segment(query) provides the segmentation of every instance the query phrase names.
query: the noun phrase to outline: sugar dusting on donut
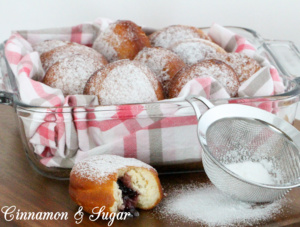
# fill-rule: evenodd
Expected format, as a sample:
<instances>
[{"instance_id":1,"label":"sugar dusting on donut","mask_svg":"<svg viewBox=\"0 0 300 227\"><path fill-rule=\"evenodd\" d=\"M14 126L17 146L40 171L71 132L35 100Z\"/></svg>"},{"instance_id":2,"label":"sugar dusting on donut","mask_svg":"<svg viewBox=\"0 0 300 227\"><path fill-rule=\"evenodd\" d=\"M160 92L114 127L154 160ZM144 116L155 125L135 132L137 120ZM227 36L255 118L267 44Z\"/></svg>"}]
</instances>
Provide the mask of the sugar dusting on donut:
<instances>
[{"instance_id":1,"label":"sugar dusting on donut","mask_svg":"<svg viewBox=\"0 0 300 227\"><path fill-rule=\"evenodd\" d=\"M261 68L258 62L255 60L247 56L246 54L242 53L227 53L229 54L222 55L218 55L216 58L223 61L232 67L236 73L240 82L242 82L246 80L252 76L254 74Z\"/></svg>"},{"instance_id":2,"label":"sugar dusting on donut","mask_svg":"<svg viewBox=\"0 0 300 227\"><path fill-rule=\"evenodd\" d=\"M169 60L167 54L172 51L164 50L167 52L162 51L162 49L150 48L144 48L143 50L139 52L135 59L145 64L151 69L153 73L157 75L160 82L162 82L170 79L165 68L166 65Z\"/></svg>"},{"instance_id":3,"label":"sugar dusting on donut","mask_svg":"<svg viewBox=\"0 0 300 227\"><path fill-rule=\"evenodd\" d=\"M212 42L209 46L208 41L204 40L205 41L198 39L188 39L190 40L186 40L178 42L174 44L170 47L170 51L171 50L177 54L186 64L190 65L195 64L204 60L207 59L215 58L218 54L221 51L218 51L220 47L215 47L211 44L213 44Z\"/></svg>"},{"instance_id":4,"label":"sugar dusting on donut","mask_svg":"<svg viewBox=\"0 0 300 227\"><path fill-rule=\"evenodd\" d=\"M212 61L206 61L208 62L203 62L203 66L193 68L195 69L191 75L192 78L195 75L201 75L201 77L208 77L210 76L214 78L221 83L232 97L236 95L239 85L238 81L235 74L233 70L230 70L230 69L225 63L221 64L217 63L218 64L213 64L209 63Z\"/></svg>"},{"instance_id":5,"label":"sugar dusting on donut","mask_svg":"<svg viewBox=\"0 0 300 227\"><path fill-rule=\"evenodd\" d=\"M84 87L87 81L92 74L99 69L105 65L106 63L105 59L99 54L99 56L93 58L87 55L77 54L63 59L55 63L47 72L44 79L44 83L52 87L61 89L64 95L68 95L83 94Z\"/></svg>"},{"instance_id":6,"label":"sugar dusting on donut","mask_svg":"<svg viewBox=\"0 0 300 227\"><path fill-rule=\"evenodd\" d=\"M143 162L133 158L124 158L120 156L112 155L97 155L86 159L74 165L73 170L72 168L71 174L75 174L83 178L86 178L92 181L102 183L108 180L108 176L112 174L117 173L119 169L129 167L131 166L136 167L141 167L154 170L151 166Z\"/></svg>"},{"instance_id":7,"label":"sugar dusting on donut","mask_svg":"<svg viewBox=\"0 0 300 227\"><path fill-rule=\"evenodd\" d=\"M204 66L198 67L197 67L186 77L182 77L181 82L186 84L188 82L194 78L201 77L218 77L221 83L221 80L223 83L221 84L226 84L227 80L227 73L223 71L221 71L219 67L215 65L213 65L209 67ZM231 83L232 85L231 81L228 81L230 86Z\"/></svg>"},{"instance_id":8,"label":"sugar dusting on donut","mask_svg":"<svg viewBox=\"0 0 300 227\"><path fill-rule=\"evenodd\" d=\"M53 49L57 47L63 46L71 43L71 42L59 40L46 40L33 45L33 50L38 52L40 55Z\"/></svg>"},{"instance_id":9,"label":"sugar dusting on donut","mask_svg":"<svg viewBox=\"0 0 300 227\"><path fill-rule=\"evenodd\" d=\"M165 28L156 32L149 36L150 40L150 41L153 46L158 46L162 47L167 48L174 43L184 40L188 39L199 38L211 40L210 39L203 31L194 27L187 26L181 25L174 25Z\"/></svg>"},{"instance_id":10,"label":"sugar dusting on donut","mask_svg":"<svg viewBox=\"0 0 300 227\"><path fill-rule=\"evenodd\" d=\"M109 62L118 60L118 55L112 44L112 43L116 46L117 46L121 45L121 41L120 36L113 32L116 26L116 24L112 24L106 28L97 38L94 42L93 47L93 48L99 52L104 55Z\"/></svg>"},{"instance_id":11,"label":"sugar dusting on donut","mask_svg":"<svg viewBox=\"0 0 300 227\"><path fill-rule=\"evenodd\" d=\"M150 48L146 47L141 51L139 52L135 59L139 61L149 67L153 73L157 76L158 79L162 84L165 89L167 89L170 79L185 65L181 59L176 54L169 50L162 48L158 47L154 47Z\"/></svg>"},{"instance_id":12,"label":"sugar dusting on donut","mask_svg":"<svg viewBox=\"0 0 300 227\"><path fill-rule=\"evenodd\" d=\"M106 57L109 62L111 62L122 59L128 59L132 60L140 50L141 50L146 46L150 46L150 42L148 38L142 29L132 21L124 20L119 20L109 25L94 41L93 48L101 53Z\"/></svg>"},{"instance_id":13,"label":"sugar dusting on donut","mask_svg":"<svg viewBox=\"0 0 300 227\"><path fill-rule=\"evenodd\" d=\"M93 57L97 57L101 54L91 48L87 47L83 45L76 45L71 44L73 45L68 45L57 47L53 49L50 51L46 52L41 55L41 59L42 65L45 71L47 71L52 65L58 61L70 56L72 56L78 54L87 55Z\"/></svg>"},{"instance_id":14,"label":"sugar dusting on donut","mask_svg":"<svg viewBox=\"0 0 300 227\"><path fill-rule=\"evenodd\" d=\"M137 103L150 102L157 101L157 97L154 90L157 90L157 86L155 82L150 80L146 73L152 73L145 67L138 67L132 63L130 64L121 64L111 70L107 76L102 83L102 88L99 94L101 105L120 104L133 103Z\"/></svg>"},{"instance_id":15,"label":"sugar dusting on donut","mask_svg":"<svg viewBox=\"0 0 300 227\"><path fill-rule=\"evenodd\" d=\"M206 77L212 77L222 84L226 90L230 95L232 97L236 96L239 86L239 82L235 72L232 68L225 63L218 60L212 59L210 60L205 60L201 62L185 68L178 73L174 78L171 83L169 93L171 98L177 97L181 90L187 83L193 79L197 78Z\"/></svg>"}]
</instances>

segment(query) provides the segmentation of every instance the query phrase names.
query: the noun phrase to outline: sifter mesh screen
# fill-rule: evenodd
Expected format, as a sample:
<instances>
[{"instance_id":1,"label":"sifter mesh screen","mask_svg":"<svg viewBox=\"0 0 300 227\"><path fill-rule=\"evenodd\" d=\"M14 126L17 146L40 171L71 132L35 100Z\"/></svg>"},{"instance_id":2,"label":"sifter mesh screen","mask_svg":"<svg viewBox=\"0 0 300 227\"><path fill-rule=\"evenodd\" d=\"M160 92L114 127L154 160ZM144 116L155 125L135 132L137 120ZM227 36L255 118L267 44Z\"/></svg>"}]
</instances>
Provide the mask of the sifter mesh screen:
<instances>
[{"instance_id":1,"label":"sifter mesh screen","mask_svg":"<svg viewBox=\"0 0 300 227\"><path fill-rule=\"evenodd\" d=\"M277 185L288 185L296 183L299 183L300 177L300 156L297 146L284 133L272 126L259 120L244 118L224 118L213 123L208 129L206 134L207 148L214 158L224 165L233 163L237 163L246 161L259 162L266 161L272 163L272 169L270 174L274 175L275 183Z\"/></svg>"}]
</instances>

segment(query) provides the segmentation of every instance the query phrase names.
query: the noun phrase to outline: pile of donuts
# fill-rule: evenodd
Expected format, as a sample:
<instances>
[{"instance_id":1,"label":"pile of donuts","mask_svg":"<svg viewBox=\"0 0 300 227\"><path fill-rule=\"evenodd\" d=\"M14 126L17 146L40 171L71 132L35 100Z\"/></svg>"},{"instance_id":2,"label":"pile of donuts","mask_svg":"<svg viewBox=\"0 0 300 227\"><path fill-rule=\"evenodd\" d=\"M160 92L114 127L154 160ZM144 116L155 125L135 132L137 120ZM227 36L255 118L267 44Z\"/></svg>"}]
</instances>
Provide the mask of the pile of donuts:
<instances>
[{"instance_id":1,"label":"pile of donuts","mask_svg":"<svg viewBox=\"0 0 300 227\"><path fill-rule=\"evenodd\" d=\"M99 105L109 105L135 103L145 103L165 99L177 97L184 86L193 79L203 77L213 77L223 86L231 97L236 97L241 84L260 69L260 65L253 59L244 54L238 53L228 53L214 42L211 38L200 29L191 26L179 25L168 26L147 36L143 29L131 21L119 20L109 25L95 40L92 48L72 42L57 40L44 41L34 45L33 49L39 53L45 74L42 82L51 87L60 89L64 95L72 95L81 94L98 96Z\"/></svg>"}]
</instances>

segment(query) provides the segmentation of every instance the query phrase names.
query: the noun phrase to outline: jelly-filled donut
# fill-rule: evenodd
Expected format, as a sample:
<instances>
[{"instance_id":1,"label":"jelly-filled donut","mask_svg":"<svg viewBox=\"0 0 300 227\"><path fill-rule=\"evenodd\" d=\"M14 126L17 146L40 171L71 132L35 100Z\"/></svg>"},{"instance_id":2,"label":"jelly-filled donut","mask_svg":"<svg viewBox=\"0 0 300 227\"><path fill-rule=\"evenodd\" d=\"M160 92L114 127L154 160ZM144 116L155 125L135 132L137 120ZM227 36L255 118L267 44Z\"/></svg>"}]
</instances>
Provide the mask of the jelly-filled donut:
<instances>
[{"instance_id":1,"label":"jelly-filled donut","mask_svg":"<svg viewBox=\"0 0 300 227\"><path fill-rule=\"evenodd\" d=\"M156 170L150 166L134 158L125 158L113 155L97 155L86 159L74 165L70 175L69 191L71 198L87 212L91 214L99 213L99 209L104 208L101 212L108 213L116 213L121 211L128 212L135 216L138 216L138 212L136 208L147 210L154 208L161 200L163 196L162 189Z\"/></svg>"},{"instance_id":2,"label":"jelly-filled donut","mask_svg":"<svg viewBox=\"0 0 300 227\"><path fill-rule=\"evenodd\" d=\"M169 49L173 51L175 53L188 65L196 64L197 63L202 61L206 59L213 59L220 54L226 54L226 51L222 48L216 44L207 40L201 39L187 39L189 40L185 40L177 42L170 46Z\"/></svg>"},{"instance_id":3,"label":"jelly-filled donut","mask_svg":"<svg viewBox=\"0 0 300 227\"><path fill-rule=\"evenodd\" d=\"M46 40L33 45L33 50L38 52L39 54L40 55L53 49L57 47L58 47L71 44L76 44L67 41L57 40Z\"/></svg>"},{"instance_id":4,"label":"jelly-filled donut","mask_svg":"<svg viewBox=\"0 0 300 227\"><path fill-rule=\"evenodd\" d=\"M235 71L239 80L241 83L248 79L254 74L261 68L258 62L254 59L247 56L246 54L242 53L227 53L229 54L222 55L218 55L217 59L223 61L232 67Z\"/></svg>"},{"instance_id":5,"label":"jelly-filled donut","mask_svg":"<svg viewBox=\"0 0 300 227\"><path fill-rule=\"evenodd\" d=\"M90 56L90 57L95 58L103 57L102 55L93 49L83 45L75 44L71 44L58 47L57 47L49 51L44 53L40 56L43 69L44 69L46 73L47 71L52 65L58 61L70 56L72 56L78 54Z\"/></svg>"},{"instance_id":6,"label":"jelly-filled donut","mask_svg":"<svg viewBox=\"0 0 300 227\"><path fill-rule=\"evenodd\" d=\"M181 90L187 83L193 79L203 77L212 77L216 79L220 84L224 86L224 87L228 93L232 97L236 96L239 86L239 82L235 72L230 66L219 60L211 59L209 60L205 60L201 62L188 67L184 68L175 75L170 84L169 91L169 98L173 98L178 96Z\"/></svg>"},{"instance_id":7,"label":"jelly-filled donut","mask_svg":"<svg viewBox=\"0 0 300 227\"><path fill-rule=\"evenodd\" d=\"M145 47L144 49L139 52L135 58L135 60L139 61L149 67L151 70L162 84L165 95L168 91L169 82L177 72L185 66L184 62L174 53L171 51L163 48L157 47L153 47L149 48Z\"/></svg>"},{"instance_id":8,"label":"jelly-filled donut","mask_svg":"<svg viewBox=\"0 0 300 227\"><path fill-rule=\"evenodd\" d=\"M79 54L67 57L57 62L49 68L42 82L51 87L61 89L64 95L70 95L83 94L84 87L87 81L94 72L102 68L107 62L105 58L101 55L84 55Z\"/></svg>"},{"instance_id":9,"label":"jelly-filled donut","mask_svg":"<svg viewBox=\"0 0 300 227\"><path fill-rule=\"evenodd\" d=\"M145 47L150 47L150 43L148 38L142 29L137 25L131 21L122 20L118 20L107 27L96 39L93 44L93 48L105 56L108 61L110 62L122 59L128 59L132 60L140 50L141 50Z\"/></svg>"},{"instance_id":10,"label":"jelly-filled donut","mask_svg":"<svg viewBox=\"0 0 300 227\"><path fill-rule=\"evenodd\" d=\"M164 97L161 84L156 77L148 67L137 61L131 61L127 59L112 62L93 74L87 82L84 90L84 94L91 95L96 95L101 105L127 104L132 103L140 103L151 102L163 99Z\"/></svg>"},{"instance_id":11,"label":"jelly-filled donut","mask_svg":"<svg viewBox=\"0 0 300 227\"><path fill-rule=\"evenodd\" d=\"M209 36L206 34L200 29L195 27L183 25L173 25L164 28L153 33L149 36L150 41L152 46L158 46L166 48L177 42L187 39L199 38L209 40L211 40Z\"/></svg>"}]
</instances>

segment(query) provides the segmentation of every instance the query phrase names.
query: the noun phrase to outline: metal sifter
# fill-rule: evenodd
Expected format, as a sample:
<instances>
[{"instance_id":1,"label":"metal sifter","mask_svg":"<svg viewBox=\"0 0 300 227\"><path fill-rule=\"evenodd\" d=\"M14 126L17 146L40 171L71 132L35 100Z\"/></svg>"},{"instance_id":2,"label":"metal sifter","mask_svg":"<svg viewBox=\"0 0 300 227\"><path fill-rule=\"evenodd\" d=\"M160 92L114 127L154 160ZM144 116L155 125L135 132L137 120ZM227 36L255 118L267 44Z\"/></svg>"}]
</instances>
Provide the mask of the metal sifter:
<instances>
[{"instance_id":1,"label":"metal sifter","mask_svg":"<svg viewBox=\"0 0 300 227\"><path fill-rule=\"evenodd\" d=\"M203 97L188 97L187 100L193 107L196 113L198 120L198 138L203 149L202 155L204 170L213 184L222 191L234 197L243 201L254 202L270 202L282 197L291 189L300 185L300 134L298 130L286 121L266 111L254 107L237 104L227 104L216 106ZM232 171L227 167L231 164L242 163L246 161L256 163L268 163L273 182L264 183L253 180L249 180L238 172ZM209 109L202 115L197 104L199 101Z\"/></svg>"}]
</instances>

